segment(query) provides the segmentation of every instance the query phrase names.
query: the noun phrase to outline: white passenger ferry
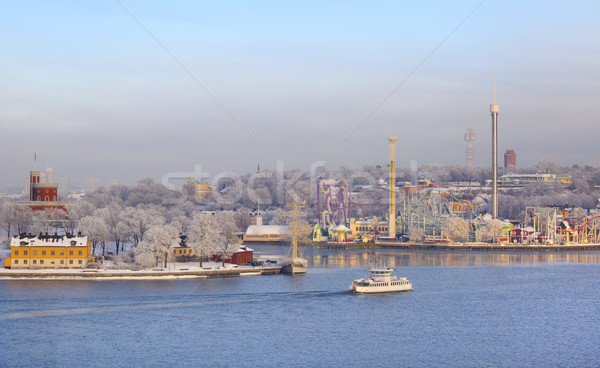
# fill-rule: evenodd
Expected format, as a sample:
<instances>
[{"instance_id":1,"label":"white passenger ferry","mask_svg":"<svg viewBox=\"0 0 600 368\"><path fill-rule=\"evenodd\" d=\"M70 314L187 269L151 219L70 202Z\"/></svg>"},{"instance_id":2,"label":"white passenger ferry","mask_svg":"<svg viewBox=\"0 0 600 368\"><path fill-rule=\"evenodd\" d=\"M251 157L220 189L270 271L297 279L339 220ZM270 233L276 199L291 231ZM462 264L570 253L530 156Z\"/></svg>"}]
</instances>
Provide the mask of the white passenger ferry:
<instances>
[{"instance_id":1,"label":"white passenger ferry","mask_svg":"<svg viewBox=\"0 0 600 368\"><path fill-rule=\"evenodd\" d=\"M364 293L376 293L402 291L412 291L412 286L408 279L403 277L398 279L394 274L393 276L394 269L386 267L384 268L372 268L368 270L368 274L363 278L355 280L349 288L351 292Z\"/></svg>"}]
</instances>

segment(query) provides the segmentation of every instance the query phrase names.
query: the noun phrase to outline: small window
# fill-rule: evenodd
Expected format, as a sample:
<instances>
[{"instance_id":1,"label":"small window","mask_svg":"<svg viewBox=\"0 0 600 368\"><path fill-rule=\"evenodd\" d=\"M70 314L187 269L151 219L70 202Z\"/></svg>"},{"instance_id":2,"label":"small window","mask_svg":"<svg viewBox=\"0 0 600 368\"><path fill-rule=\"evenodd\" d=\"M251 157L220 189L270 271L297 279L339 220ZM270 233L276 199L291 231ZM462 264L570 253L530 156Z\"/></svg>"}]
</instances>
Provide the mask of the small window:
<instances>
[{"instance_id":1,"label":"small window","mask_svg":"<svg viewBox=\"0 0 600 368\"><path fill-rule=\"evenodd\" d=\"M82 260L79 260L79 264L82 264Z\"/></svg>"},{"instance_id":2,"label":"small window","mask_svg":"<svg viewBox=\"0 0 600 368\"><path fill-rule=\"evenodd\" d=\"M44 250L42 250L42 255L46 255L46 251Z\"/></svg>"},{"instance_id":3,"label":"small window","mask_svg":"<svg viewBox=\"0 0 600 368\"><path fill-rule=\"evenodd\" d=\"M82 253L82 250L79 250L78 252L78 256L79 254L81 257Z\"/></svg>"},{"instance_id":4,"label":"small window","mask_svg":"<svg viewBox=\"0 0 600 368\"><path fill-rule=\"evenodd\" d=\"M60 260L60 264L64 264L64 260Z\"/></svg>"},{"instance_id":5,"label":"small window","mask_svg":"<svg viewBox=\"0 0 600 368\"><path fill-rule=\"evenodd\" d=\"M18 250L14 250L14 255L17 256L18 254Z\"/></svg>"},{"instance_id":6,"label":"small window","mask_svg":"<svg viewBox=\"0 0 600 368\"><path fill-rule=\"evenodd\" d=\"M69 256L70 254L72 257L73 253L73 250L70 250L69 252Z\"/></svg>"},{"instance_id":7,"label":"small window","mask_svg":"<svg viewBox=\"0 0 600 368\"><path fill-rule=\"evenodd\" d=\"M33 254L32 252L33 255L37 255L37 250L33 250Z\"/></svg>"},{"instance_id":8,"label":"small window","mask_svg":"<svg viewBox=\"0 0 600 368\"><path fill-rule=\"evenodd\" d=\"M69 260L69 264L73 264L73 260Z\"/></svg>"},{"instance_id":9,"label":"small window","mask_svg":"<svg viewBox=\"0 0 600 368\"><path fill-rule=\"evenodd\" d=\"M26 251L25 249L23 253L25 254L23 255L25 255L29 254L28 253L27 249Z\"/></svg>"},{"instance_id":10,"label":"small window","mask_svg":"<svg viewBox=\"0 0 600 368\"><path fill-rule=\"evenodd\" d=\"M60 255L64 255L64 250L61 250L60 253Z\"/></svg>"},{"instance_id":11,"label":"small window","mask_svg":"<svg viewBox=\"0 0 600 368\"><path fill-rule=\"evenodd\" d=\"M51 255L55 255L55 251L53 249L51 252Z\"/></svg>"},{"instance_id":12,"label":"small window","mask_svg":"<svg viewBox=\"0 0 600 368\"><path fill-rule=\"evenodd\" d=\"M51 264L54 265L55 263L54 259L53 261L52 259Z\"/></svg>"},{"instance_id":13,"label":"small window","mask_svg":"<svg viewBox=\"0 0 600 368\"><path fill-rule=\"evenodd\" d=\"M37 264L37 260L34 259L33 262L33 264Z\"/></svg>"},{"instance_id":14,"label":"small window","mask_svg":"<svg viewBox=\"0 0 600 368\"><path fill-rule=\"evenodd\" d=\"M56 196L53 196L53 201L56 201Z\"/></svg>"},{"instance_id":15,"label":"small window","mask_svg":"<svg viewBox=\"0 0 600 368\"><path fill-rule=\"evenodd\" d=\"M26 246L28 243L25 241L21 241L20 244L22 246Z\"/></svg>"},{"instance_id":16,"label":"small window","mask_svg":"<svg viewBox=\"0 0 600 368\"><path fill-rule=\"evenodd\" d=\"M28 261L26 258L24 261L24 264L27 264L28 262Z\"/></svg>"},{"instance_id":17,"label":"small window","mask_svg":"<svg viewBox=\"0 0 600 368\"><path fill-rule=\"evenodd\" d=\"M40 264L44 264L44 260L40 260Z\"/></svg>"},{"instance_id":18,"label":"small window","mask_svg":"<svg viewBox=\"0 0 600 368\"><path fill-rule=\"evenodd\" d=\"M37 196L37 201L41 201L41 197L39 196Z\"/></svg>"},{"instance_id":19,"label":"small window","mask_svg":"<svg viewBox=\"0 0 600 368\"><path fill-rule=\"evenodd\" d=\"M45 196L45 201L49 201L49 196Z\"/></svg>"},{"instance_id":20,"label":"small window","mask_svg":"<svg viewBox=\"0 0 600 368\"><path fill-rule=\"evenodd\" d=\"M17 259L13 261L15 262L13 263L18 264L18 260Z\"/></svg>"},{"instance_id":21,"label":"small window","mask_svg":"<svg viewBox=\"0 0 600 368\"><path fill-rule=\"evenodd\" d=\"M71 246L74 246L78 243L74 240L73 240L70 242Z\"/></svg>"}]
</instances>

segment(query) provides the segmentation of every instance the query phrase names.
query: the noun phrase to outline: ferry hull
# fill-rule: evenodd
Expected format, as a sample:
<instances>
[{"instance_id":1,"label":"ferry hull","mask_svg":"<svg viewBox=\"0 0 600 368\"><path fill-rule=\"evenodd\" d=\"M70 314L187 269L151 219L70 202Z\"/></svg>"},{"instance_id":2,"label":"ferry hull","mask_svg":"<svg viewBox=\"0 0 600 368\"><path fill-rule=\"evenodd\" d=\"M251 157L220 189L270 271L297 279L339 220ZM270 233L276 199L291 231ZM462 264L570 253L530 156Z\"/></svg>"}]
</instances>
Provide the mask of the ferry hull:
<instances>
[{"instance_id":1,"label":"ferry hull","mask_svg":"<svg viewBox=\"0 0 600 368\"><path fill-rule=\"evenodd\" d=\"M412 284L407 285L389 286L380 286L376 287L372 286L364 286L350 285L350 292L361 293L378 293L397 292L401 292L412 291Z\"/></svg>"}]
</instances>

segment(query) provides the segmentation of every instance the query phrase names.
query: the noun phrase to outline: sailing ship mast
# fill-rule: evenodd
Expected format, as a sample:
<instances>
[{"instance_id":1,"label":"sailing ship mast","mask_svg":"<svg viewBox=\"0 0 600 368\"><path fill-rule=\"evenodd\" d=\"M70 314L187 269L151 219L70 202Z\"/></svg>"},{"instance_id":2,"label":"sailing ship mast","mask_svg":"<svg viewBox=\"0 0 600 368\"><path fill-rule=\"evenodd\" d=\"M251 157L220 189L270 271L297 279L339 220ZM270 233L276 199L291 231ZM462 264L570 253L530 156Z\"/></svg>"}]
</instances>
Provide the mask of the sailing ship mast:
<instances>
[{"instance_id":1,"label":"sailing ship mast","mask_svg":"<svg viewBox=\"0 0 600 368\"><path fill-rule=\"evenodd\" d=\"M290 250L289 261L289 265L285 265L282 269L282 272L294 274L302 273L306 273L307 268L306 263L302 263L298 256L298 236L307 232L307 229L298 227L298 220L301 215L305 215L306 214L300 210L305 206L302 203L294 202L288 206L292 209L284 214L293 218L293 228L285 234L292 236L292 246Z\"/></svg>"}]
</instances>

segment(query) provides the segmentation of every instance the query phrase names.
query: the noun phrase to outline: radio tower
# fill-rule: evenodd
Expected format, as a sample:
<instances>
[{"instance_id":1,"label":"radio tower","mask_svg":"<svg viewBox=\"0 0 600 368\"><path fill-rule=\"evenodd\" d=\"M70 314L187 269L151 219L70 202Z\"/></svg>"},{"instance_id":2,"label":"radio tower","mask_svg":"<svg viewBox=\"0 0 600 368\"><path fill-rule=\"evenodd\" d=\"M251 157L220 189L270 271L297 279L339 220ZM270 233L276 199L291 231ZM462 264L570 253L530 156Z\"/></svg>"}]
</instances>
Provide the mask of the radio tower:
<instances>
[{"instance_id":1,"label":"radio tower","mask_svg":"<svg viewBox=\"0 0 600 368\"><path fill-rule=\"evenodd\" d=\"M468 168L472 168L473 166L473 155L474 157L473 150L473 143L475 139L475 135L472 129L468 128L464 138L467 143L466 155L467 167Z\"/></svg>"},{"instance_id":2,"label":"radio tower","mask_svg":"<svg viewBox=\"0 0 600 368\"><path fill-rule=\"evenodd\" d=\"M498 185L497 178L498 174L497 161L497 144L498 140L497 133L497 121L499 110L499 106L495 100L495 75L494 73L493 90L493 102L490 106L490 110L492 119L492 218L495 219L498 217L498 196L497 185Z\"/></svg>"}]
</instances>

